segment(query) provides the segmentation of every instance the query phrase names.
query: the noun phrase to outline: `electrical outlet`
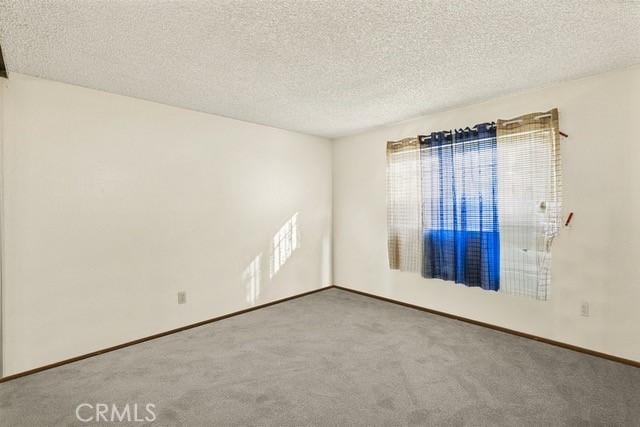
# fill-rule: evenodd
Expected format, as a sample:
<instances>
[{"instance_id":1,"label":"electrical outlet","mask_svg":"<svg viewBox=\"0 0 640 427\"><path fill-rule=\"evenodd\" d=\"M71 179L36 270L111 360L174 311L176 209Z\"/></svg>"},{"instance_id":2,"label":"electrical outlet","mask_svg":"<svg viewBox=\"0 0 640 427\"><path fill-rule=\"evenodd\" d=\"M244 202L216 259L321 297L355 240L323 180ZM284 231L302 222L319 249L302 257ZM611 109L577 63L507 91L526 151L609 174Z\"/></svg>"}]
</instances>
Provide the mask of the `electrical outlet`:
<instances>
[{"instance_id":1,"label":"electrical outlet","mask_svg":"<svg viewBox=\"0 0 640 427\"><path fill-rule=\"evenodd\" d=\"M589 317L589 303L587 302L582 302L581 307L581 316L585 317Z\"/></svg>"},{"instance_id":2,"label":"electrical outlet","mask_svg":"<svg viewBox=\"0 0 640 427\"><path fill-rule=\"evenodd\" d=\"M178 304L185 304L186 302L186 291L181 291L177 293L178 299Z\"/></svg>"}]
</instances>

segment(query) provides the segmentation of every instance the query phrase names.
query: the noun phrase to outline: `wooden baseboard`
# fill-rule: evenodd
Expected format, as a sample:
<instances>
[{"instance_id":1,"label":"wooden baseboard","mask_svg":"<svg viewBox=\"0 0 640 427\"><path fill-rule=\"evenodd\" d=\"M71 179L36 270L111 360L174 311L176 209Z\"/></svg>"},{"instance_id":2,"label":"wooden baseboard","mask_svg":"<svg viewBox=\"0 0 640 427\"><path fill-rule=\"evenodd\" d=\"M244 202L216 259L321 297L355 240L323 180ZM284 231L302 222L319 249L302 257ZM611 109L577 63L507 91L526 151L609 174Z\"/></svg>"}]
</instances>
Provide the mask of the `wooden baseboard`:
<instances>
[{"instance_id":1,"label":"wooden baseboard","mask_svg":"<svg viewBox=\"0 0 640 427\"><path fill-rule=\"evenodd\" d=\"M533 340L547 344L594 356L635 367L640 368L640 362L600 352L545 338L522 332L467 318L436 310L431 309L392 299L337 285L332 286L335 288L376 299L433 314L449 318L484 327L505 333Z\"/></svg>"},{"instance_id":2,"label":"wooden baseboard","mask_svg":"<svg viewBox=\"0 0 640 427\"><path fill-rule=\"evenodd\" d=\"M142 338L89 353L81 355L50 364L0 378L0 383L12 380L64 365L120 349L151 340L211 323L229 318L284 302L302 297L334 287L330 285L325 287L306 292L289 297L252 307L224 315L184 326Z\"/></svg>"},{"instance_id":3,"label":"wooden baseboard","mask_svg":"<svg viewBox=\"0 0 640 427\"><path fill-rule=\"evenodd\" d=\"M149 336L61 361L0 378L0 383L5 382L29 375L113 351L158 338L232 317L301 297L333 288L357 294L429 313L461 321L532 340L605 359L635 367L640 368L640 362L588 349L537 336L463 317L444 312L423 307L345 287L336 285L332 285L310 291L224 315Z\"/></svg>"}]
</instances>

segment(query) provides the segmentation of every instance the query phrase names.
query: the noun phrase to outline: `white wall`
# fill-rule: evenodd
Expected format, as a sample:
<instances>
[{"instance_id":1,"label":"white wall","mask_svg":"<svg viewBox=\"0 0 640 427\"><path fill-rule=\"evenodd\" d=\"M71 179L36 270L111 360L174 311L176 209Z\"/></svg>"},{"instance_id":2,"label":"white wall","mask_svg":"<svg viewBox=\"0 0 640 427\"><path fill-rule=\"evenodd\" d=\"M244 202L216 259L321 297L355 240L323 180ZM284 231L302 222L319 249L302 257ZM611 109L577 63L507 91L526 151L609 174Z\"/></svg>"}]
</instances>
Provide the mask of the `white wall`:
<instances>
[{"instance_id":1,"label":"white wall","mask_svg":"<svg viewBox=\"0 0 640 427\"><path fill-rule=\"evenodd\" d=\"M638 335L640 291L640 143L640 66L628 69L563 83L539 90L496 99L483 103L423 117L337 140L334 147L334 283L367 292L603 352L640 361L640 340ZM571 136L562 142L564 194L564 213L575 212L571 226L563 229L554 244L551 300L545 302L489 292L437 280L427 280L416 274L390 271L387 264L385 185L385 142L436 130L447 129L554 108L559 107L561 130ZM591 317L579 316L582 301L590 302Z\"/></svg>"},{"instance_id":2,"label":"white wall","mask_svg":"<svg viewBox=\"0 0 640 427\"><path fill-rule=\"evenodd\" d=\"M331 190L332 174L331 143L322 139L73 86L12 74L0 96L4 115L0 135L3 143L4 221L3 333L4 375L11 374L251 306L247 300L245 268L261 253L261 292L256 305L331 284ZM640 361L640 342L637 338L640 294L640 167L640 147L637 128L640 110L640 66L415 119L335 141L333 149L334 281L333 283ZM467 288L388 269L386 252L385 141L422 133L558 107L560 111L561 128L571 136L562 143L565 212L575 211L574 221L554 243L552 300L544 302ZM273 278L269 277L270 240L276 231L297 211L302 245ZM591 317L580 317L580 303L590 302ZM187 290L188 304L177 305L176 292Z\"/></svg>"},{"instance_id":3,"label":"white wall","mask_svg":"<svg viewBox=\"0 0 640 427\"><path fill-rule=\"evenodd\" d=\"M261 293L255 305L312 290L331 283L331 142L324 139L11 73L4 95L5 265L4 290L4 375L8 375L252 306L247 300L243 271L261 253ZM269 273L270 244L273 234L297 211L301 246L271 280ZM177 305L177 291L187 291L187 305Z\"/></svg>"}]
</instances>

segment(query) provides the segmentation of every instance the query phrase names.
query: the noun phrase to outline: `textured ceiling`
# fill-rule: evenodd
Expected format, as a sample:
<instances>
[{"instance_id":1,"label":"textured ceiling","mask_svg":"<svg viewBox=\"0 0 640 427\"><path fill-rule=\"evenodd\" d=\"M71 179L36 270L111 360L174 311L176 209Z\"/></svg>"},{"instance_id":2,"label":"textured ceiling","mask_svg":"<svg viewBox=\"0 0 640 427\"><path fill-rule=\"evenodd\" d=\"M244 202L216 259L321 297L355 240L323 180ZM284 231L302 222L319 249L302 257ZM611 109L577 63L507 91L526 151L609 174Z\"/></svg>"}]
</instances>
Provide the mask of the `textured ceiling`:
<instances>
[{"instance_id":1,"label":"textured ceiling","mask_svg":"<svg viewBox=\"0 0 640 427\"><path fill-rule=\"evenodd\" d=\"M0 0L0 42L4 53L7 70L316 135L335 137L426 113L481 100L512 91L640 63L640 2L636 0L405 1L339 0L221 0L215 1L109 0L44 1Z\"/></svg>"}]
</instances>

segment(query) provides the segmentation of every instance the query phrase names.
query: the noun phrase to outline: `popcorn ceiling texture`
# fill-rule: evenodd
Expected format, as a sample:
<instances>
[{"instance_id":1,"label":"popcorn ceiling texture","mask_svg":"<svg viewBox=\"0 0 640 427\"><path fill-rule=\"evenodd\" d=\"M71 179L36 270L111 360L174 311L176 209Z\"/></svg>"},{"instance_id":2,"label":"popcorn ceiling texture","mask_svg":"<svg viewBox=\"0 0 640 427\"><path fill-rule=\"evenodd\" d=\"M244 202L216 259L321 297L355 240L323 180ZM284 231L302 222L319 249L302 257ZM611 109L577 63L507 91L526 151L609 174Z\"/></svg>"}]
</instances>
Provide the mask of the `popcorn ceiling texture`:
<instances>
[{"instance_id":1,"label":"popcorn ceiling texture","mask_svg":"<svg viewBox=\"0 0 640 427\"><path fill-rule=\"evenodd\" d=\"M0 0L0 42L4 53L7 70L220 115L326 137L337 137L426 113L475 102L509 92L640 63L640 2L631 0L603 1L599 0L445 1L420 2L356 0L314 0L124 1L70 0L62 1Z\"/></svg>"}]
</instances>

